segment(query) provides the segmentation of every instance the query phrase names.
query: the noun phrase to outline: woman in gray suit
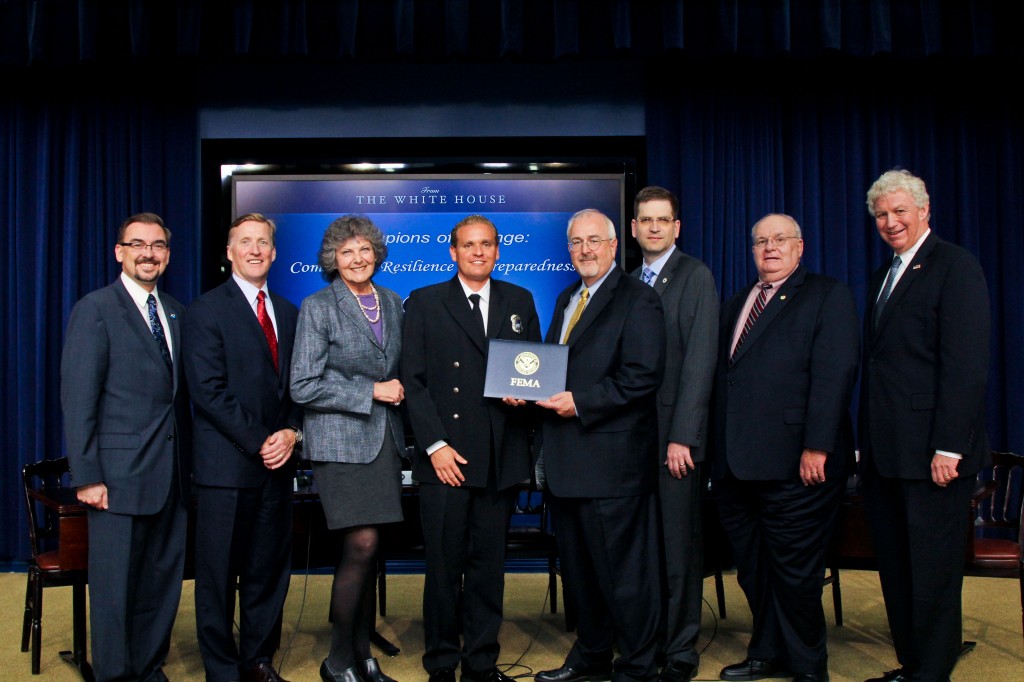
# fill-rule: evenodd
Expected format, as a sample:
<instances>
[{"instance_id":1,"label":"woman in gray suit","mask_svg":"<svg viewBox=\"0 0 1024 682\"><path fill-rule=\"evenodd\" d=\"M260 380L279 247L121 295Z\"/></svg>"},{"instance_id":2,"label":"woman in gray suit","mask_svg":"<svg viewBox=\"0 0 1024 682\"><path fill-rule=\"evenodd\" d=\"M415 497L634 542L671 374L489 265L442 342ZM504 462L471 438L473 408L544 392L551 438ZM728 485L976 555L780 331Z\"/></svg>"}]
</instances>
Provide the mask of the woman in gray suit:
<instances>
[{"instance_id":1,"label":"woman in gray suit","mask_svg":"<svg viewBox=\"0 0 1024 682\"><path fill-rule=\"evenodd\" d=\"M319 669L324 682L395 682L381 672L376 659L371 657L369 637L374 625L374 583L376 575L379 524L402 521L400 448L404 443L404 427L399 409L405 394L398 377L401 349L402 303L396 292L372 284L372 275L388 253L380 230L365 216L345 215L330 223L323 238L318 260L330 284L301 302L291 374L292 398L304 407L304 454L310 458L329 529L343 529L342 553L334 577L329 614L333 625L331 650Z\"/></svg>"}]
</instances>

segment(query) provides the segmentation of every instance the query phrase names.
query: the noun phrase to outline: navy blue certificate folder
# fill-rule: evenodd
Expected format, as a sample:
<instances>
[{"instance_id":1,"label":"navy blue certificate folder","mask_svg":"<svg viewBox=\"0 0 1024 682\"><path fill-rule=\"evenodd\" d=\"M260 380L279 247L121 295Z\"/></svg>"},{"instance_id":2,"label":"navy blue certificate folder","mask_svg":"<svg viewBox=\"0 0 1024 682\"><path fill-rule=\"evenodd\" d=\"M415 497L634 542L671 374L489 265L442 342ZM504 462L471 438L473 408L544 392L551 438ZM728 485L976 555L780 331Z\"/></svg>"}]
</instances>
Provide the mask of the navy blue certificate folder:
<instances>
[{"instance_id":1,"label":"navy blue certificate folder","mask_svg":"<svg viewBox=\"0 0 1024 682\"><path fill-rule=\"evenodd\" d=\"M566 345L492 339L489 343L484 397L500 398L509 397L532 401L543 400L565 390L568 349Z\"/></svg>"}]
</instances>

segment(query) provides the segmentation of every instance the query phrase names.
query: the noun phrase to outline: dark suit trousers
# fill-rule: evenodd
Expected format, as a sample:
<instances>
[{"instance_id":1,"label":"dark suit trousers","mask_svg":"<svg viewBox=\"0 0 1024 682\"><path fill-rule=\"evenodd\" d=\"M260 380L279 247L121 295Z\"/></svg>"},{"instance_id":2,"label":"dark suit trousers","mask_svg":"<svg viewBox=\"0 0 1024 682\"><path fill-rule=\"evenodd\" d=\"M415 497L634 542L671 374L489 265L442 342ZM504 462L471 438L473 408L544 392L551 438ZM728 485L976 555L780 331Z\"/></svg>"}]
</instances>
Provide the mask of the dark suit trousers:
<instances>
[{"instance_id":1,"label":"dark suit trousers","mask_svg":"<svg viewBox=\"0 0 1024 682\"><path fill-rule=\"evenodd\" d=\"M696 468L681 479L674 478L665 466L660 467L659 480L659 498L660 524L665 572L663 627L661 648L669 661L676 660L698 665L699 659L696 643L700 632L704 577L703 522L703 491L707 482L702 463L696 463Z\"/></svg>"},{"instance_id":2,"label":"dark suit trousers","mask_svg":"<svg viewBox=\"0 0 1024 682\"><path fill-rule=\"evenodd\" d=\"M292 479L285 475L268 476L262 486L254 488L196 486L197 511L196 522L195 596L197 633L208 682L238 680L241 669L261 661L271 661L280 639L280 619L290 580L292 525ZM239 607L239 641L236 647L233 629L237 586Z\"/></svg>"},{"instance_id":3,"label":"dark suit trousers","mask_svg":"<svg viewBox=\"0 0 1024 682\"><path fill-rule=\"evenodd\" d=\"M171 633L179 605L184 571L187 514L175 479L164 508L154 515L124 515L88 508L90 622L94 673L97 682L124 680L142 681L165 680L162 669L169 650Z\"/></svg>"},{"instance_id":4,"label":"dark suit trousers","mask_svg":"<svg viewBox=\"0 0 1024 682\"><path fill-rule=\"evenodd\" d=\"M500 650L498 635L503 616L504 577L507 528L515 500L515 488L497 491L486 488L455 487L439 484L420 484L419 495L425 554L425 577L423 599L425 646L422 665L429 673L441 667L457 668L461 660L463 671L487 671L495 666ZM459 626L460 613L464 644L460 647Z\"/></svg>"},{"instance_id":5,"label":"dark suit trousers","mask_svg":"<svg viewBox=\"0 0 1024 682\"><path fill-rule=\"evenodd\" d=\"M577 639L565 662L569 667L578 668L610 664L616 644L621 655L615 662L614 680L654 680L658 673L655 661L660 613L657 605L661 603L660 582L655 568L660 562L658 544L656 498L654 494L616 498L562 498L551 495L553 520L567 601L577 605Z\"/></svg>"},{"instance_id":6,"label":"dark suit trousers","mask_svg":"<svg viewBox=\"0 0 1024 682\"><path fill-rule=\"evenodd\" d=\"M753 617L753 630L747 656L760 659L779 658L796 674L815 673L827 665L827 630L821 603L826 553L833 531L846 479L834 479L815 486L804 486L799 478L783 481L740 481L731 474L716 482L721 523L733 548L737 566L737 579L747 598Z\"/></svg>"},{"instance_id":7,"label":"dark suit trousers","mask_svg":"<svg viewBox=\"0 0 1024 682\"><path fill-rule=\"evenodd\" d=\"M959 478L943 489L930 481L883 478L869 465L865 472L864 486L865 508L878 559L879 573L889 624L898 660L902 666L913 672L915 680L948 680L959 654L962 638L962 613L961 596L968 534L970 500L975 484L974 476Z\"/></svg>"}]
</instances>

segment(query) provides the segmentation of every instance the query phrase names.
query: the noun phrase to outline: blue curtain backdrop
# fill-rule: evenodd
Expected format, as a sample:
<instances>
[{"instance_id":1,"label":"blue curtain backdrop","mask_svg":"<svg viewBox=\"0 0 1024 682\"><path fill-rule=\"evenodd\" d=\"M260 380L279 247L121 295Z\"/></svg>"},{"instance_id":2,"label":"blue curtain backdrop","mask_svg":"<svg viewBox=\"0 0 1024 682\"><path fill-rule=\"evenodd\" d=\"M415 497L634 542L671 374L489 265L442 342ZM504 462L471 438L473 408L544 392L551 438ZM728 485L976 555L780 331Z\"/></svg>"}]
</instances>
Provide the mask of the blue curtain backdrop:
<instances>
[{"instance_id":1,"label":"blue curtain backdrop","mask_svg":"<svg viewBox=\"0 0 1024 682\"><path fill-rule=\"evenodd\" d=\"M369 63L552 63L628 59L642 63L648 149L647 179L678 191L683 203L684 249L710 264L724 296L751 280L748 228L767 211L791 212L805 228L807 266L850 282L863 306L866 279L885 256L863 201L867 187L880 172L896 165L911 169L929 182L935 231L977 253L987 273L993 304L993 365L989 395L990 434L996 447L1024 450L1024 397L1020 394L1024 271L1022 116L1008 101L1024 58L1024 4L1013 2L862 0L691 1L584 0L290 0L203 2L0 0L0 230L4 284L0 301L0 409L4 450L0 457L0 562L25 559L27 536L18 471L26 461L63 454L58 369L65 323L75 300L117 276L112 250L114 231L124 217L141 209L161 213L175 233L165 289L186 303L198 295L199 145L197 87L205 66L336 64L343 70ZM249 102L274 103L273 82Z\"/></svg>"}]
</instances>

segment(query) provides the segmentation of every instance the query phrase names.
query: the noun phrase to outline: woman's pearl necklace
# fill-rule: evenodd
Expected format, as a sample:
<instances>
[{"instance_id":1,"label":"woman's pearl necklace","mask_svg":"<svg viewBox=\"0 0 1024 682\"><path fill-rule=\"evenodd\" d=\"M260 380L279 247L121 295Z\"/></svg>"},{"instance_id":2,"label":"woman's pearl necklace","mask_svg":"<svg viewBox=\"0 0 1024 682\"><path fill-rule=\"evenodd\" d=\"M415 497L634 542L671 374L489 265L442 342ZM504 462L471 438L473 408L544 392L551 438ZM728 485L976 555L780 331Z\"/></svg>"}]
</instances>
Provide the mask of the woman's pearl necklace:
<instances>
[{"instance_id":1,"label":"woman's pearl necklace","mask_svg":"<svg viewBox=\"0 0 1024 682\"><path fill-rule=\"evenodd\" d=\"M371 283L371 288L375 301L375 305L369 307L364 305L359 295L353 292L362 313L367 320L372 324L377 323L380 319L380 301L378 293ZM376 311L376 317L371 318L368 312Z\"/></svg>"}]
</instances>

